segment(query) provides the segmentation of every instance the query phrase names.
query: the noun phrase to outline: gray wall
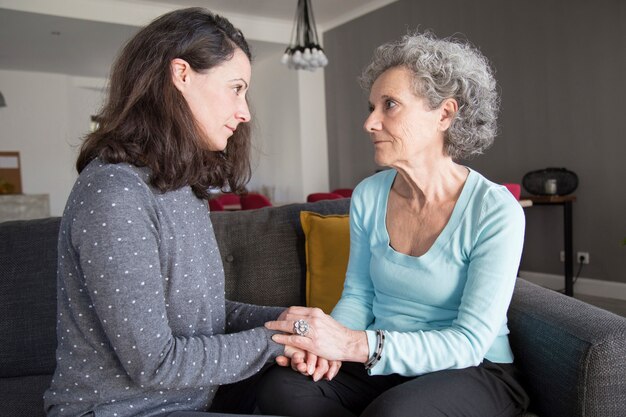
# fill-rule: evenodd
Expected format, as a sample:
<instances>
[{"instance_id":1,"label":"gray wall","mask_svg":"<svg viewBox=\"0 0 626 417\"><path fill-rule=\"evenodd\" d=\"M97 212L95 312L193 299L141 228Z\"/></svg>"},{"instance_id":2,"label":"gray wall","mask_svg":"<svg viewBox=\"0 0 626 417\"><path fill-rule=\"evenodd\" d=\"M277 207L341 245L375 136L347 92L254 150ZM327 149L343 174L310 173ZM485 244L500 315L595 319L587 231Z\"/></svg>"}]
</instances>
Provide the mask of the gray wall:
<instances>
[{"instance_id":1,"label":"gray wall","mask_svg":"<svg viewBox=\"0 0 626 417\"><path fill-rule=\"evenodd\" d=\"M358 88L356 79L377 45L399 37L410 29L431 30L439 36L462 35L487 54L495 69L502 96L500 132L493 147L483 156L465 163L497 182L520 182L526 172L547 167L566 167L579 175L578 200L574 205L574 251L589 251L591 262L580 272L583 277L626 283L626 247L620 245L626 235L626 190L623 160L626 156L625 110L622 105L626 92L626 2L619 0L525 0L451 0L444 2L421 0L401 0L325 33L324 46L330 62L326 70L326 84L330 188L352 187L377 169L373 161L373 151L362 125L367 113L367 95ZM525 245L521 269L562 275L563 264L559 262L559 252L562 248L562 208L545 206L526 209L527 224Z\"/></svg>"}]
</instances>

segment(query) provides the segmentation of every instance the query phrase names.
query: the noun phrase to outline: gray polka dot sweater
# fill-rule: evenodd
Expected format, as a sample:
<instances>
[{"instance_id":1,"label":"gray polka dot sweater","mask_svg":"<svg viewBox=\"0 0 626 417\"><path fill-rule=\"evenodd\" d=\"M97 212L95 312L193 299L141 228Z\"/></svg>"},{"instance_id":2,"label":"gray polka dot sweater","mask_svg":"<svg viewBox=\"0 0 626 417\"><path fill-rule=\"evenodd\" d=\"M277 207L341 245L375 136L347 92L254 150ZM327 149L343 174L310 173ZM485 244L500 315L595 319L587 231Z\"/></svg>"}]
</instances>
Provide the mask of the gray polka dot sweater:
<instances>
[{"instance_id":1,"label":"gray polka dot sweater","mask_svg":"<svg viewBox=\"0 0 626 417\"><path fill-rule=\"evenodd\" d=\"M148 185L149 171L126 164L106 164L95 159L79 176L69 198L59 232L57 352L57 367L51 386L44 395L48 416L80 416L92 410L96 416L151 416L175 410L207 410L218 386L246 379L282 352L282 347L271 340L271 332L262 327L264 321L276 319L283 308L246 305L225 300L223 267L205 201L198 199L188 187L162 194Z\"/></svg>"}]
</instances>

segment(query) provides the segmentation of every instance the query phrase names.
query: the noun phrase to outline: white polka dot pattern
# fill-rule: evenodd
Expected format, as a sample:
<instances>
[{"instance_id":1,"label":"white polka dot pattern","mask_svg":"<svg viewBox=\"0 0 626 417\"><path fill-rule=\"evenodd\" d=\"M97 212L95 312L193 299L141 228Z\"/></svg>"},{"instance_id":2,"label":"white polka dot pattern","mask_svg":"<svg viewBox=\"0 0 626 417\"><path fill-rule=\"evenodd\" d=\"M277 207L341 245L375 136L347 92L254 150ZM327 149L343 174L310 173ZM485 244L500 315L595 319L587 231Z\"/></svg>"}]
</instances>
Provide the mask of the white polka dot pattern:
<instances>
[{"instance_id":1,"label":"white polka dot pattern","mask_svg":"<svg viewBox=\"0 0 626 417\"><path fill-rule=\"evenodd\" d=\"M57 366L51 387L44 396L50 415L77 415L93 409L110 416L152 415L175 410L207 410L218 386L247 378L280 353L281 348L269 339L270 332L259 326L280 314L281 309L261 307L229 302L224 297L224 271L205 201L198 199L188 187L162 194L148 185L149 171L124 164L104 164L95 159L79 176L70 196L63 216L59 238L57 350Z\"/></svg>"}]
</instances>

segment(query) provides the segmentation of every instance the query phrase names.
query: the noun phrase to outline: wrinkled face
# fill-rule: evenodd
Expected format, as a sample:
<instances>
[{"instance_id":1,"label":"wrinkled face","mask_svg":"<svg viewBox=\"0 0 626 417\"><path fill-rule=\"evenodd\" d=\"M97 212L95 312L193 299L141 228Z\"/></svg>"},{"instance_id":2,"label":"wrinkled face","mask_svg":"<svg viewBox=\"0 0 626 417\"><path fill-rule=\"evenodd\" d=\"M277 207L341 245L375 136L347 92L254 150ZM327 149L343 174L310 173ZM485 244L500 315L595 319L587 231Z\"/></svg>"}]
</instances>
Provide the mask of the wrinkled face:
<instances>
[{"instance_id":1,"label":"wrinkled face","mask_svg":"<svg viewBox=\"0 0 626 417\"><path fill-rule=\"evenodd\" d=\"M393 67L382 73L373 84L369 95L370 113L364 124L365 130L369 133L375 148L375 161L378 165L397 167L417 161L419 157L437 156L443 154L444 139L444 131L450 125L442 124L443 113L442 108L431 110L424 99L415 95L413 91L411 71L403 67Z\"/></svg>"},{"instance_id":2,"label":"wrinkled face","mask_svg":"<svg viewBox=\"0 0 626 417\"><path fill-rule=\"evenodd\" d=\"M173 77L175 85L183 95L190 108L192 113L207 139L207 148L213 151L223 151L226 147L228 138L230 138L240 123L249 122L251 118L246 98L246 93L250 84L251 72L250 62L244 52L237 48L231 59L205 72L194 72L184 60L176 59L172 62Z\"/></svg>"}]
</instances>

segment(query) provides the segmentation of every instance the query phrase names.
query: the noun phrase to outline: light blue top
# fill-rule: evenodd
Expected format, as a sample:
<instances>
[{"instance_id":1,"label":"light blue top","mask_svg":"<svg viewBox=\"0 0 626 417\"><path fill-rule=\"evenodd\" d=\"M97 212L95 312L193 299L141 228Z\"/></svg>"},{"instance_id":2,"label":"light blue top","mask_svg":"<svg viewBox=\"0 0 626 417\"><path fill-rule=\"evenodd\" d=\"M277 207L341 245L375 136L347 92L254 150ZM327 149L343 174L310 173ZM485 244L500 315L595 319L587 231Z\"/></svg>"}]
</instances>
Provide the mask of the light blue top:
<instances>
[{"instance_id":1,"label":"light blue top","mask_svg":"<svg viewBox=\"0 0 626 417\"><path fill-rule=\"evenodd\" d=\"M505 187L491 182L471 169L448 222L429 250L421 256L415 257L397 252L391 247L386 225L387 204L390 190L396 175L396 170L386 170L364 180L356 187L352 196L350 214L351 245L349 262L342 296L331 315L347 327L357 330L366 329L371 354L375 349L375 329L384 329L386 338L382 358L369 372L373 375L396 374L414 376L445 369L460 369L480 364L484 358L496 363L510 363L514 360L509 344L506 314L513 291L523 245L525 218L520 205Z\"/></svg>"}]
</instances>

